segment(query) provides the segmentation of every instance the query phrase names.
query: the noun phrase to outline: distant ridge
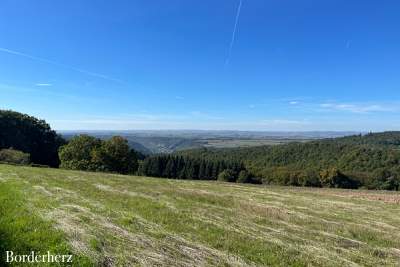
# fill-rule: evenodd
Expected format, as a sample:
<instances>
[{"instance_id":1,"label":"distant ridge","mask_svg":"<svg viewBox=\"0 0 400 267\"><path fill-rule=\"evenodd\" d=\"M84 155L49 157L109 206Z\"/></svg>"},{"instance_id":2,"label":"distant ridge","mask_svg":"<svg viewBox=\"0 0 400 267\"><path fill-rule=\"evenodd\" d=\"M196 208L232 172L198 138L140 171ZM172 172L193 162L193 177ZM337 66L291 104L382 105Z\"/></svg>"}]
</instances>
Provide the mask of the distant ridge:
<instances>
[{"instance_id":1,"label":"distant ridge","mask_svg":"<svg viewBox=\"0 0 400 267\"><path fill-rule=\"evenodd\" d=\"M227 147L231 148L238 147L243 147L279 144L295 141L307 141L328 138L333 138L346 136L359 133L351 132L319 131L301 132L256 131L218 131L214 130L210 131L204 130L129 130L123 131L83 130L81 131L58 131L61 135L68 139L75 135L84 134L92 135L103 139L107 139L114 135L120 135L127 139L131 147L147 155L161 153L171 153L182 150L205 147L211 147L222 148Z\"/></svg>"}]
</instances>

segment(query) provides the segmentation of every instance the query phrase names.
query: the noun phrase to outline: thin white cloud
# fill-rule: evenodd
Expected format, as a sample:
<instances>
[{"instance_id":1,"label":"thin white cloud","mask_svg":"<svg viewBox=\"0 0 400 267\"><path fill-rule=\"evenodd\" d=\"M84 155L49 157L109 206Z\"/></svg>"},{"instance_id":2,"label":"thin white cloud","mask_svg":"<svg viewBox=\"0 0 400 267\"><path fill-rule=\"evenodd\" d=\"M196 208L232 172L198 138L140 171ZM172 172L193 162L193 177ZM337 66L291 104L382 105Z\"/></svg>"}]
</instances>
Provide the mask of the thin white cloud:
<instances>
[{"instance_id":1,"label":"thin white cloud","mask_svg":"<svg viewBox=\"0 0 400 267\"><path fill-rule=\"evenodd\" d=\"M373 104L359 104L339 103L325 103L318 105L322 108L327 110L336 111L341 111L355 113L364 114L362 113L382 112L393 112L397 111L397 108L389 105Z\"/></svg>"},{"instance_id":2,"label":"thin white cloud","mask_svg":"<svg viewBox=\"0 0 400 267\"><path fill-rule=\"evenodd\" d=\"M108 100L106 99L92 96L90 97L84 97L79 95L62 93L54 90L42 90L47 87L35 86L23 86L10 84L6 84L0 83L0 91L4 91L15 92L31 95L33 95L31 94L37 95L38 93L42 95L51 96L71 100L69 101L79 102L90 103L88 102L95 103L104 102Z\"/></svg>"},{"instance_id":3,"label":"thin white cloud","mask_svg":"<svg viewBox=\"0 0 400 267\"><path fill-rule=\"evenodd\" d=\"M54 84L48 83L36 83L35 86L44 87L49 87L53 85Z\"/></svg>"},{"instance_id":4,"label":"thin white cloud","mask_svg":"<svg viewBox=\"0 0 400 267\"><path fill-rule=\"evenodd\" d=\"M237 29L240 16L242 4L242 0L239 0L239 4L237 10L234 27L233 30L230 44L227 57L225 62L225 66L229 65L231 55L235 40L236 36Z\"/></svg>"},{"instance_id":5,"label":"thin white cloud","mask_svg":"<svg viewBox=\"0 0 400 267\"><path fill-rule=\"evenodd\" d=\"M183 130L187 129L206 130L299 130L312 124L307 121L301 121L281 119L275 119L259 121L234 121L216 120L201 118L193 121L193 117L180 117L157 115L139 115L137 116L108 117L110 116L100 117L70 118L62 119L47 119L54 129L61 130L130 130L136 129L147 130Z\"/></svg>"},{"instance_id":6,"label":"thin white cloud","mask_svg":"<svg viewBox=\"0 0 400 267\"><path fill-rule=\"evenodd\" d=\"M189 113L191 114L190 115L197 118L197 119L212 120L223 120L224 118L222 117L213 115L199 111L193 111Z\"/></svg>"},{"instance_id":7,"label":"thin white cloud","mask_svg":"<svg viewBox=\"0 0 400 267\"><path fill-rule=\"evenodd\" d=\"M289 104L292 105L296 105L300 103L297 101L290 101Z\"/></svg>"},{"instance_id":8,"label":"thin white cloud","mask_svg":"<svg viewBox=\"0 0 400 267\"><path fill-rule=\"evenodd\" d=\"M271 120L264 120L260 122L260 124L265 125L275 126L278 125L305 125L310 124L310 122L305 120L297 120L279 119L273 119Z\"/></svg>"},{"instance_id":9,"label":"thin white cloud","mask_svg":"<svg viewBox=\"0 0 400 267\"><path fill-rule=\"evenodd\" d=\"M250 109L254 109L256 106L257 105L251 104L249 106Z\"/></svg>"},{"instance_id":10,"label":"thin white cloud","mask_svg":"<svg viewBox=\"0 0 400 267\"><path fill-rule=\"evenodd\" d=\"M55 61L27 54L21 52L0 47L0 52L2 52L22 57L28 58L32 60L46 63L52 65L72 70L76 72L99 78L106 80L123 84L126 83L121 80L102 74L82 69L63 64Z\"/></svg>"},{"instance_id":11,"label":"thin white cloud","mask_svg":"<svg viewBox=\"0 0 400 267\"><path fill-rule=\"evenodd\" d=\"M71 118L48 120L51 122L59 129L69 129L67 128L76 129L115 129L154 128L158 127L162 128L166 125L179 125L183 118L178 116L170 116L153 114L137 114L139 115L115 116L91 116L69 119ZM68 127L60 126L61 125L68 125Z\"/></svg>"}]
</instances>

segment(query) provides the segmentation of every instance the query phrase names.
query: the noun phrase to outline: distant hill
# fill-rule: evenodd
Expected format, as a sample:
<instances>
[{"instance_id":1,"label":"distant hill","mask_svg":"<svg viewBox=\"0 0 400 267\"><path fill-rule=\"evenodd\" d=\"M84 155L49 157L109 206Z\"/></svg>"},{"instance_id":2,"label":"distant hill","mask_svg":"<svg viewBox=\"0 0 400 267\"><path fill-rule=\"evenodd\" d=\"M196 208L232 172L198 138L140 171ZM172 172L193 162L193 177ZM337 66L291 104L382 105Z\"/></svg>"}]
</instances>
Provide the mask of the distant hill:
<instances>
[{"instance_id":1,"label":"distant hill","mask_svg":"<svg viewBox=\"0 0 400 267\"><path fill-rule=\"evenodd\" d=\"M340 138L338 138L334 141L343 143L347 144L366 145L371 145L384 147L399 148L400 146L400 131L387 131L389 132L374 133L370 133L363 135L357 135L347 136Z\"/></svg>"},{"instance_id":2,"label":"distant hill","mask_svg":"<svg viewBox=\"0 0 400 267\"><path fill-rule=\"evenodd\" d=\"M120 135L127 139L132 148L141 152L146 155L164 153L172 153L178 151L203 147L218 148L252 147L256 146L284 144L295 141L303 142L325 138L340 137L355 133L349 132L261 132L239 131L226 131L174 130L168 131L164 130L156 131L146 131L66 131L60 132L66 139L70 139L74 135L85 133L103 139L107 139L115 135Z\"/></svg>"},{"instance_id":3,"label":"distant hill","mask_svg":"<svg viewBox=\"0 0 400 267\"><path fill-rule=\"evenodd\" d=\"M125 133L127 132L83 132L65 132L61 134L68 140L72 138L73 136L84 133L102 139L108 139L115 135L121 136L127 139L130 146L134 149L140 152L145 155L148 155L162 153L171 153L179 150L200 147L202 147L197 145L195 139L186 138L182 137L166 136L147 136Z\"/></svg>"},{"instance_id":4,"label":"distant hill","mask_svg":"<svg viewBox=\"0 0 400 267\"><path fill-rule=\"evenodd\" d=\"M137 151L143 154L144 156L152 154L152 151L150 150L146 147L140 143L129 140L128 139L128 143L130 147L136 151Z\"/></svg>"}]
</instances>

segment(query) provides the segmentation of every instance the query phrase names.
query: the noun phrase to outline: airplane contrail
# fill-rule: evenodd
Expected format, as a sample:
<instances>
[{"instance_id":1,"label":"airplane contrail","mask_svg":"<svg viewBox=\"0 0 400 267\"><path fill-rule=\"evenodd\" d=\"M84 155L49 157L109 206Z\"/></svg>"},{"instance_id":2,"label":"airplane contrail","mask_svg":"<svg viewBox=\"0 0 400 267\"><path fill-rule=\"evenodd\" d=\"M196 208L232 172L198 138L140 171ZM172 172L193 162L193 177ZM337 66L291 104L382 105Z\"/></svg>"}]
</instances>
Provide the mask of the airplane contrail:
<instances>
[{"instance_id":1,"label":"airplane contrail","mask_svg":"<svg viewBox=\"0 0 400 267\"><path fill-rule=\"evenodd\" d=\"M232 51L236 35L237 29L238 24L240 16L242 4L242 0L239 0L239 4L237 10L234 27L230 44L227 59L226 57L225 66L226 66L229 64L230 58Z\"/></svg>"},{"instance_id":2,"label":"airplane contrail","mask_svg":"<svg viewBox=\"0 0 400 267\"><path fill-rule=\"evenodd\" d=\"M91 76L101 78L105 80L111 81L123 84L125 83L121 80L110 77L109 76L93 72L78 68L67 65L51 60L39 57L34 56L20 52L13 50L12 50L5 48L0 47L0 52L2 52L14 55L23 57L28 58L32 60L38 61L57 66L72 70L78 72Z\"/></svg>"}]
</instances>

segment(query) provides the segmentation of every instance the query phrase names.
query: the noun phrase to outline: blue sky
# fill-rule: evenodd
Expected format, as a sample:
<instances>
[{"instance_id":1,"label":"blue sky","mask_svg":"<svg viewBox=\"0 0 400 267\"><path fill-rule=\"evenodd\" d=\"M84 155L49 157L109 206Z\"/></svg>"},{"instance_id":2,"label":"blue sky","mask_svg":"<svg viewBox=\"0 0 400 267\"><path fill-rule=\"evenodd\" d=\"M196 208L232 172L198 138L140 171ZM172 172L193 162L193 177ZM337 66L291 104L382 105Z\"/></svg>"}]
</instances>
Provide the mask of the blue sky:
<instances>
[{"instance_id":1,"label":"blue sky","mask_svg":"<svg viewBox=\"0 0 400 267\"><path fill-rule=\"evenodd\" d=\"M3 0L0 4L0 108L16 110L43 118L57 130L76 129L161 129L278 130L344 130L367 131L400 130L400 1L282 0L222 0L218 1L158 0L117 0L112 2L103 0L36 0Z\"/></svg>"}]
</instances>

